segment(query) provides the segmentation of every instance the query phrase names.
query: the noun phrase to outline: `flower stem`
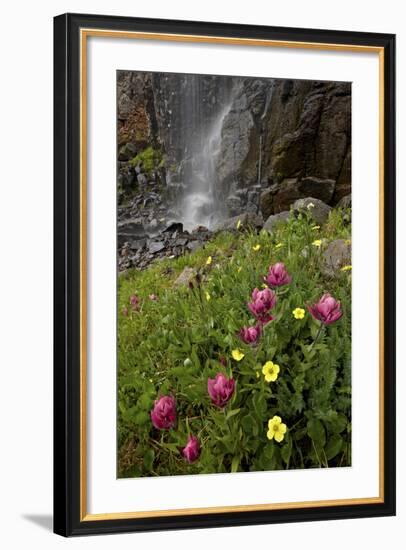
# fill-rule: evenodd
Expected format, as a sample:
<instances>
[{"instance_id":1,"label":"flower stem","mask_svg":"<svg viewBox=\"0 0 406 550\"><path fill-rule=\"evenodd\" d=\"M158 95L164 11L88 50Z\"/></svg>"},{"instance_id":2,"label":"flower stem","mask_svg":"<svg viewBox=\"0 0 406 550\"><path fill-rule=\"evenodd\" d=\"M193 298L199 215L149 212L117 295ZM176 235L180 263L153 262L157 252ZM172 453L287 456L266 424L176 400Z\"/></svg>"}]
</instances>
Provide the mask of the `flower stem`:
<instances>
[{"instance_id":1,"label":"flower stem","mask_svg":"<svg viewBox=\"0 0 406 550\"><path fill-rule=\"evenodd\" d=\"M323 327L323 323L322 325L321 323L315 338L313 342L310 346L309 350L310 352L318 340L322 331Z\"/></svg>"}]
</instances>

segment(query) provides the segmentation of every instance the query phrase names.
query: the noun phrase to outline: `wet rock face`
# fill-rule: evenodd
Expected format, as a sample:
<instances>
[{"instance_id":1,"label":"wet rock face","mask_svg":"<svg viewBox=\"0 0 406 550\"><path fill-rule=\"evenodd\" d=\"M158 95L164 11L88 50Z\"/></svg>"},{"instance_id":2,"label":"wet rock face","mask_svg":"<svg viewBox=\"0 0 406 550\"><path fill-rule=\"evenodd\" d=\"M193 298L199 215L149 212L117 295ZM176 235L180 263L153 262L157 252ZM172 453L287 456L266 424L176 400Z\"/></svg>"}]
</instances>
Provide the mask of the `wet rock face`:
<instances>
[{"instance_id":1,"label":"wet rock face","mask_svg":"<svg viewBox=\"0 0 406 550\"><path fill-rule=\"evenodd\" d=\"M311 196L332 207L351 193L351 84L342 83L216 76L119 71L117 78L117 171L119 218L119 246L129 243L126 258L139 252L141 242L158 236L170 222L182 222L192 232L188 217L195 203L184 199L192 189L206 209L197 223L214 227L223 221L245 214L257 215L266 220L272 215L288 211L295 201ZM139 219L144 230L138 233L129 220ZM157 252L149 251L149 255L164 255L169 247L165 243L165 248ZM200 196L200 190L213 194L208 202ZM216 213L205 212L214 206L220 210ZM205 218L214 220L212 225L206 222ZM192 238L187 245L194 246Z\"/></svg>"}]
</instances>

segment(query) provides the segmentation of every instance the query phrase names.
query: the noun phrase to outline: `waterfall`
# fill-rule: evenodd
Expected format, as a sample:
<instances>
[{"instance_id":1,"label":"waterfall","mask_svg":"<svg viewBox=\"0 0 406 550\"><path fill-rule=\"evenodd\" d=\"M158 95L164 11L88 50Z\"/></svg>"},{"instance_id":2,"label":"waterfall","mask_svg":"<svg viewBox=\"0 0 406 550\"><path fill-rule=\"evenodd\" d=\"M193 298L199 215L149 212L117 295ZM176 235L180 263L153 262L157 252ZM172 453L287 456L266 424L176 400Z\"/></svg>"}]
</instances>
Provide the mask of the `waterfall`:
<instances>
[{"instance_id":1,"label":"waterfall","mask_svg":"<svg viewBox=\"0 0 406 550\"><path fill-rule=\"evenodd\" d=\"M231 104L230 100L225 98L226 90L222 90L222 97L216 97L215 102L210 111L210 119L207 115L207 103L204 110L205 91L202 87L201 76L190 75L191 77L182 93L182 115L188 123L185 141L184 157L182 161L183 167L183 194L178 200L178 208L179 216L185 228L189 231L200 225L204 226L210 229L223 219L225 213L223 205L218 199L217 161L221 148L221 135L224 119L229 111Z\"/></svg>"},{"instance_id":2,"label":"waterfall","mask_svg":"<svg viewBox=\"0 0 406 550\"><path fill-rule=\"evenodd\" d=\"M227 105L217 116L213 123L208 126L206 130L202 132L198 143L193 144L198 147L192 147L192 158L185 173L185 192L182 204L183 223L186 229L190 230L199 225L201 225L211 228L220 220L223 215L223 210L217 199L217 183L216 164L221 146L221 131L224 119L229 109Z\"/></svg>"}]
</instances>

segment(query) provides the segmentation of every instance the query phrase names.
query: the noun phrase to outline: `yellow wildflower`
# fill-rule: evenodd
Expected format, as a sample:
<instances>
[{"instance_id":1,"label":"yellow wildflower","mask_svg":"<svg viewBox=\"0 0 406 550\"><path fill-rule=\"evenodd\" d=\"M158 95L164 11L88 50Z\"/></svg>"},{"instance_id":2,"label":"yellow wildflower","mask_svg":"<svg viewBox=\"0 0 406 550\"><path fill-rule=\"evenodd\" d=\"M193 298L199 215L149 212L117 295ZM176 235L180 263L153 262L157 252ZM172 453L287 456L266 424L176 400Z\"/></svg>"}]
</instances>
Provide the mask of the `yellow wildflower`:
<instances>
[{"instance_id":1,"label":"yellow wildflower","mask_svg":"<svg viewBox=\"0 0 406 550\"><path fill-rule=\"evenodd\" d=\"M305 315L305 310L302 308L296 307L292 312L293 315L295 319L303 319Z\"/></svg>"},{"instance_id":2,"label":"yellow wildflower","mask_svg":"<svg viewBox=\"0 0 406 550\"><path fill-rule=\"evenodd\" d=\"M259 244L254 245L252 248L254 252L255 250L255 252L259 250L261 247L261 245Z\"/></svg>"},{"instance_id":3,"label":"yellow wildflower","mask_svg":"<svg viewBox=\"0 0 406 550\"><path fill-rule=\"evenodd\" d=\"M240 218L237 223L237 227L236 225L237 230L240 229L241 225L242 224Z\"/></svg>"},{"instance_id":4,"label":"yellow wildflower","mask_svg":"<svg viewBox=\"0 0 406 550\"><path fill-rule=\"evenodd\" d=\"M241 352L242 351L238 349L234 349L233 351L232 349L232 355L233 359L239 362L240 361L244 358L245 354Z\"/></svg>"},{"instance_id":5,"label":"yellow wildflower","mask_svg":"<svg viewBox=\"0 0 406 550\"><path fill-rule=\"evenodd\" d=\"M342 272L343 270L343 272L352 270L352 265L346 265L342 267L341 270Z\"/></svg>"},{"instance_id":6,"label":"yellow wildflower","mask_svg":"<svg viewBox=\"0 0 406 550\"><path fill-rule=\"evenodd\" d=\"M283 243L278 243L275 245L275 249L278 249L284 246Z\"/></svg>"},{"instance_id":7,"label":"yellow wildflower","mask_svg":"<svg viewBox=\"0 0 406 550\"><path fill-rule=\"evenodd\" d=\"M209 256L206 261L206 265L210 265L212 262L212 256Z\"/></svg>"},{"instance_id":8,"label":"yellow wildflower","mask_svg":"<svg viewBox=\"0 0 406 550\"><path fill-rule=\"evenodd\" d=\"M278 373L280 372L280 368L279 365L275 364L271 361L267 361L263 367L262 372L264 375L266 382L275 382L278 377Z\"/></svg>"},{"instance_id":9,"label":"yellow wildflower","mask_svg":"<svg viewBox=\"0 0 406 550\"><path fill-rule=\"evenodd\" d=\"M268 426L267 437L270 441L274 438L279 443L284 439L284 435L287 430L286 424L282 423L282 419L278 416L275 415L273 418L268 421Z\"/></svg>"},{"instance_id":10,"label":"yellow wildflower","mask_svg":"<svg viewBox=\"0 0 406 550\"><path fill-rule=\"evenodd\" d=\"M211 298L210 294L207 290L205 293L206 300L209 301Z\"/></svg>"},{"instance_id":11,"label":"yellow wildflower","mask_svg":"<svg viewBox=\"0 0 406 550\"><path fill-rule=\"evenodd\" d=\"M321 248L322 242L320 239L318 239L314 241L313 242L312 244L317 247L319 248L320 246Z\"/></svg>"}]
</instances>

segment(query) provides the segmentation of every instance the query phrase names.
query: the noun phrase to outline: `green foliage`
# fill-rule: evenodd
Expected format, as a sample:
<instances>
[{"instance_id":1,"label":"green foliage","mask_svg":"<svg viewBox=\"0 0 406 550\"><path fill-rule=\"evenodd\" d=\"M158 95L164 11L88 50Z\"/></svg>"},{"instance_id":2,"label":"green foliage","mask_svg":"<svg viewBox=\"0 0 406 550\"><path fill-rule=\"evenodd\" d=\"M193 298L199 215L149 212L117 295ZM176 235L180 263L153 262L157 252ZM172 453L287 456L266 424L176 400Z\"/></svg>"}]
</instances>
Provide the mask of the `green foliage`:
<instances>
[{"instance_id":1,"label":"green foliage","mask_svg":"<svg viewBox=\"0 0 406 550\"><path fill-rule=\"evenodd\" d=\"M119 279L118 344L118 424L119 477L344 466L351 465L351 271L340 272L333 278L324 277L321 268L322 249L312 244L315 240L330 241L337 238L350 239L350 219L346 212L333 210L327 223L320 229L306 214L293 217L273 234L236 231L220 233L202 249L180 258L155 263L144 271L133 271ZM260 288L269 265L283 260L292 278L292 283L277 290L278 300L273 312L276 319L265 326L260 342L257 346L247 346L236 335L242 326L254 325L254 321L246 306L254 287ZM306 304L316 302L326 291L342 302L343 317L334 324L323 327L314 344L320 326L307 311ZM150 414L155 399L168 393L176 397L178 422L170 431L158 431L151 425ZM207 378L215 376L218 371L236 379L236 392L224 411L211 405L207 390ZM193 464L187 464L181 453L189 434L197 435L202 445L201 457ZM279 415L288 428L282 443L267 439L268 419ZM194 267L202 277L199 285L195 280L192 288L174 286L174 281L185 266ZM281 366L277 381L266 383L261 367L270 360ZM129 299L133 293L140 298L140 309L132 310ZM296 307L305 309L304 319L296 319L291 313ZM230 354L236 348L244 353L243 360L236 362ZM149 300L151 293L159 296L157 301Z\"/></svg>"},{"instance_id":2,"label":"green foliage","mask_svg":"<svg viewBox=\"0 0 406 550\"><path fill-rule=\"evenodd\" d=\"M130 161L130 165L134 166L141 165L146 173L150 175L154 170L158 168L162 165L163 159L161 151L154 149L151 145L139 153Z\"/></svg>"}]
</instances>

